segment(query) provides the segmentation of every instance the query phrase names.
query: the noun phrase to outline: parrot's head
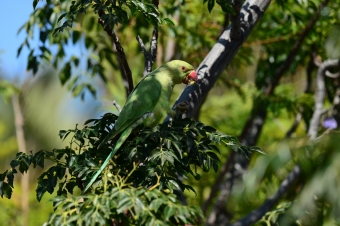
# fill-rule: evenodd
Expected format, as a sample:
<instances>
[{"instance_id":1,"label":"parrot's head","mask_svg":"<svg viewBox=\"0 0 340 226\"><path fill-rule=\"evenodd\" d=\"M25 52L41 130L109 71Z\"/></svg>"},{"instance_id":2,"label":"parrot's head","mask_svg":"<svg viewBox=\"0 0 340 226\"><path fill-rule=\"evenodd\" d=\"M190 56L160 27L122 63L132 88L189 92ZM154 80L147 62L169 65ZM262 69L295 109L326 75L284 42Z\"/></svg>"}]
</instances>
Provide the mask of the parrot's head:
<instances>
[{"instance_id":1,"label":"parrot's head","mask_svg":"<svg viewBox=\"0 0 340 226\"><path fill-rule=\"evenodd\" d=\"M194 84L198 81L198 77L196 71L195 71L193 66L183 61L178 60L174 60L169 62L162 66L164 69L169 70L170 77L171 77L173 82L176 84L184 83L185 84Z\"/></svg>"}]
</instances>

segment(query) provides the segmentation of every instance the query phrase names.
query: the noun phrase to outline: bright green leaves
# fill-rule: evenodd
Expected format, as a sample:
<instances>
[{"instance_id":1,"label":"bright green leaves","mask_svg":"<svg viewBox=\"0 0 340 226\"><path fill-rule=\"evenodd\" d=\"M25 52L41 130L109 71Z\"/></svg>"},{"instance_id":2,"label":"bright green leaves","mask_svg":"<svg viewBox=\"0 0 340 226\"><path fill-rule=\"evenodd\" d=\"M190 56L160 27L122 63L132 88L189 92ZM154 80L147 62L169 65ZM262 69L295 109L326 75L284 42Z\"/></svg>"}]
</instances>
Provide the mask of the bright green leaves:
<instances>
[{"instance_id":1,"label":"bright green leaves","mask_svg":"<svg viewBox=\"0 0 340 226\"><path fill-rule=\"evenodd\" d=\"M122 188L116 187L100 195L92 195L84 196L84 202L80 202L76 197L57 196L52 200L56 209L49 219L48 224L55 225L60 225L66 222L71 225L108 225L112 223L112 218L116 223L123 222L128 225L187 225L189 224L196 225L199 218L204 218L200 208L191 206L183 206L176 198L173 194L165 194L158 190L149 190L141 187L137 188L123 186Z\"/></svg>"},{"instance_id":2,"label":"bright green leaves","mask_svg":"<svg viewBox=\"0 0 340 226\"><path fill-rule=\"evenodd\" d=\"M62 14L57 18L57 22L58 23L61 21L63 21L62 25L54 29L53 34L53 35L57 33L63 32L65 29L70 28L71 28L73 24L76 20L77 16L81 14L85 14L86 13L86 9L90 6L88 2L84 1L72 1L68 9L67 6L69 5L64 5L65 8L61 9L62 12L66 12ZM55 22L56 22L56 21L52 21Z\"/></svg>"},{"instance_id":3,"label":"bright green leaves","mask_svg":"<svg viewBox=\"0 0 340 226\"><path fill-rule=\"evenodd\" d=\"M6 102L9 102L11 99L13 95L13 94L18 93L21 91L14 85L9 82L8 82L3 79L1 80L0 81L0 96L2 96Z\"/></svg>"}]
</instances>

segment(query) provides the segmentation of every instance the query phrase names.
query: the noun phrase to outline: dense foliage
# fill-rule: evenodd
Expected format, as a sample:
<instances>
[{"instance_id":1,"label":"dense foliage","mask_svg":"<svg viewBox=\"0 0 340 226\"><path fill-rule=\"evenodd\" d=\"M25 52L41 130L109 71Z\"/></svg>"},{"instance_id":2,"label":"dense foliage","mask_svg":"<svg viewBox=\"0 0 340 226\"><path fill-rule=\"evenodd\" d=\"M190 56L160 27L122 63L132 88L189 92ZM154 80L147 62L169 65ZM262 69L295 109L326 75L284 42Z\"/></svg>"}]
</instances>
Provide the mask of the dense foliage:
<instances>
[{"instance_id":1,"label":"dense foliage","mask_svg":"<svg viewBox=\"0 0 340 226\"><path fill-rule=\"evenodd\" d=\"M126 222L135 225L145 224L150 225L158 225L165 222L170 225L182 225L194 222L204 218L199 207L183 206L173 194L181 195L186 189L195 192L192 186L181 181L191 176L200 181L200 176L197 172L197 167L202 168L204 172L208 172L212 166L216 173L219 161L218 152L217 144L225 145L238 152L246 155L253 151L261 151L257 148L244 147L233 137L221 134L213 128L192 120L176 118L175 120L163 123L153 128L145 128L137 127L123 147L104 171L102 178L93 185L92 192L82 195L76 195L92 177L99 168L115 144L115 140L100 150L96 148L108 134L118 116L108 113L100 119L92 119L87 121L82 129L61 130L59 135L62 140L71 135L70 145L62 149L55 149L51 151L40 150L34 154L18 153L15 159L11 161L11 169L1 174L0 195L11 199L14 176L17 172L16 167L22 173L26 172L30 165L44 167L44 161L48 159L56 163L38 177L38 186L36 190L36 198L40 201L45 192L53 193L57 186L57 196L53 199L54 207L59 209L50 217L49 224L55 225L76 223L77 224L93 225L97 222L102 225L107 224L113 219L118 222Z\"/></svg>"},{"instance_id":2,"label":"dense foliage","mask_svg":"<svg viewBox=\"0 0 340 226\"><path fill-rule=\"evenodd\" d=\"M82 196L78 195L115 144L115 139L100 151L95 148L111 129L116 116L112 114L87 122L84 127L61 131L59 136L71 143L68 147L28 154L19 153L11 163L13 168L0 175L1 195L16 200L12 186L19 187L13 178L17 171L25 172L29 165L48 167L41 175L36 193L39 200L54 191L57 196L53 199L56 210L50 217L50 223L73 222L80 224L91 215L96 216L88 222L106 224L112 219L131 224L155 223L182 224L190 224L227 225L234 221L239 225L250 225L256 222L260 225L339 225L339 154L338 129L340 124L339 107L339 67L337 61L339 57L340 5L338 1L318 0L279 0L270 2L265 0L245 1L176 1L33 1L35 10L20 30L28 35L17 52L22 55L24 49L29 49L27 69L36 74L45 74L43 69L53 67L60 82L74 95L85 99L85 94L90 93L94 96L105 89L105 98L123 104L128 90L128 75L136 82L141 78L145 59L150 55L155 67L173 59L182 59L197 66L208 59L214 46L232 45L226 53L242 46L236 53L213 63L213 70L225 62L231 65L217 75L211 70L204 82L216 75L220 78L209 92L200 109L195 115L202 122L179 119L159 125L153 129L139 127L113 159L89 192ZM218 39L221 33L228 31L235 21L232 17L239 14L242 24L248 24L260 6L269 3L268 7L246 40ZM29 124L38 124L42 104L47 109L51 101L41 104L38 98L38 105L26 104L27 109L34 108L26 119ZM1 154L16 150L14 145L2 145L8 137L5 122L0 120L0 145L5 150ZM7 98L20 90L9 84L0 81L0 93ZM28 86L23 88L22 103L26 103L25 90L41 90L46 94L53 91L42 81L40 86ZM261 146L267 155L251 155L252 151L260 151L242 146L238 143ZM136 41L136 36L145 41L150 40L150 51L145 55L140 40ZM32 130L28 125L26 137L37 136L42 129ZM121 57L114 38L118 38L125 56ZM240 16L234 2L245 3ZM183 201L182 191L189 206L181 205L178 200ZM14 203L10 214L22 207ZM205 76L205 69L197 68L201 76ZM48 126L60 129L60 125L53 125L50 119ZM222 134L239 135L238 140ZM97 75L101 80L101 87L95 83ZM56 140L54 135L46 144ZM157 47L151 55L156 39ZM333 64L327 65L329 57ZM141 212L141 207L150 211ZM124 68L123 57L127 63Z\"/></svg>"}]
</instances>

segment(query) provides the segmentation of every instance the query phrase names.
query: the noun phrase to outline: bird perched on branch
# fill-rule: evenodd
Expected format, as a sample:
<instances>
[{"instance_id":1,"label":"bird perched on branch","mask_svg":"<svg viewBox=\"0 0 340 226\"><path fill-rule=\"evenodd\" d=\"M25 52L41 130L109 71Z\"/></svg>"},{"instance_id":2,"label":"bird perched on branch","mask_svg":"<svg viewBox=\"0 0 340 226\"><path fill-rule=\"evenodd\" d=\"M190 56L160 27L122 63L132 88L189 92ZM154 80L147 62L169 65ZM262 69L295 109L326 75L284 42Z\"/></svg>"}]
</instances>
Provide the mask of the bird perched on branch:
<instances>
[{"instance_id":1,"label":"bird perched on branch","mask_svg":"<svg viewBox=\"0 0 340 226\"><path fill-rule=\"evenodd\" d=\"M147 127L152 127L158 124L161 118L167 114L171 116L176 116L176 111L172 110L170 103L170 99L173 89L176 84L193 84L197 82L198 78L193 66L183 61L178 60L174 60L159 67L141 80L130 94L125 104L116 121L113 129L101 143L99 144L98 149L102 147L110 140L119 134L120 136L115 146L101 167L84 189L82 193L86 192L107 165L109 161L126 140L136 126L143 124Z\"/></svg>"}]
</instances>

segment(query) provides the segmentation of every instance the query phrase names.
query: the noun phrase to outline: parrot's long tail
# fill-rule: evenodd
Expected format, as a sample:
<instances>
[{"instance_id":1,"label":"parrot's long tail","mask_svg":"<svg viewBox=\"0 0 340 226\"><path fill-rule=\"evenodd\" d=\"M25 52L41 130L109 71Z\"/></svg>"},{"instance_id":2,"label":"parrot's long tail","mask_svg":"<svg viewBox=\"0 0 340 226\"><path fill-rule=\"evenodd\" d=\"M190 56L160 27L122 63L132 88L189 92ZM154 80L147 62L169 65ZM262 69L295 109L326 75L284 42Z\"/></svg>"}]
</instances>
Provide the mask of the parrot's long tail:
<instances>
[{"instance_id":1,"label":"parrot's long tail","mask_svg":"<svg viewBox=\"0 0 340 226\"><path fill-rule=\"evenodd\" d=\"M114 155L117 151L119 149L114 148L106 159L102 166L100 168L93 177L82 192L81 194L83 195L86 191L90 188L97 178L101 173L107 165L110 160Z\"/></svg>"},{"instance_id":2,"label":"parrot's long tail","mask_svg":"<svg viewBox=\"0 0 340 226\"><path fill-rule=\"evenodd\" d=\"M109 162L110 160L115 154L125 141L131 133L133 129L133 127L131 127L127 129L122 133L115 146L112 150L109 155L104 162L100 168L93 177L82 192L81 194L83 194L90 188L97 178L105 168Z\"/></svg>"}]
</instances>

